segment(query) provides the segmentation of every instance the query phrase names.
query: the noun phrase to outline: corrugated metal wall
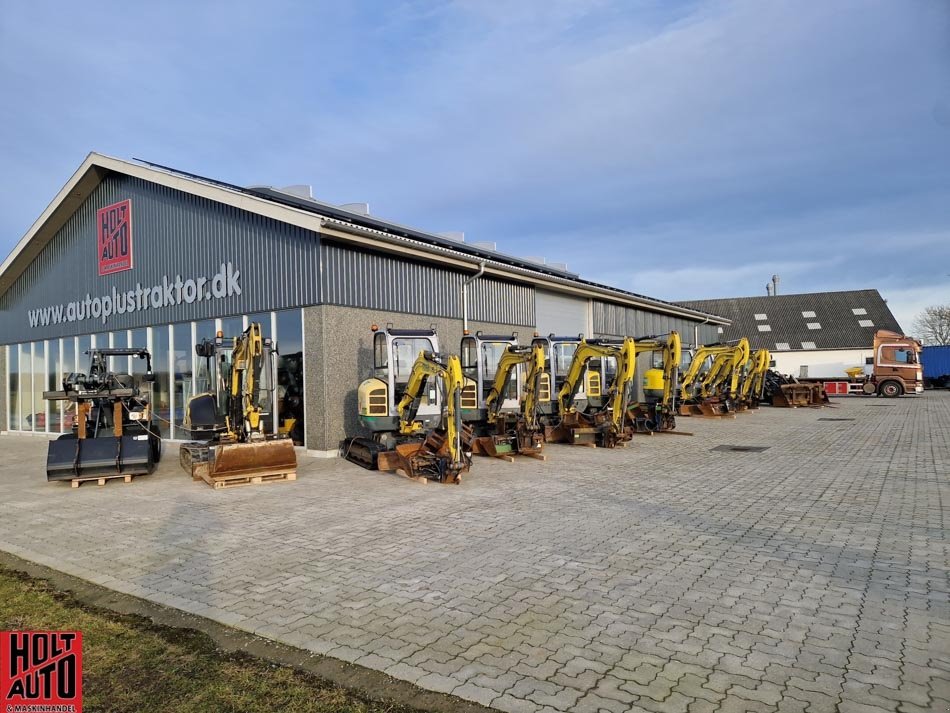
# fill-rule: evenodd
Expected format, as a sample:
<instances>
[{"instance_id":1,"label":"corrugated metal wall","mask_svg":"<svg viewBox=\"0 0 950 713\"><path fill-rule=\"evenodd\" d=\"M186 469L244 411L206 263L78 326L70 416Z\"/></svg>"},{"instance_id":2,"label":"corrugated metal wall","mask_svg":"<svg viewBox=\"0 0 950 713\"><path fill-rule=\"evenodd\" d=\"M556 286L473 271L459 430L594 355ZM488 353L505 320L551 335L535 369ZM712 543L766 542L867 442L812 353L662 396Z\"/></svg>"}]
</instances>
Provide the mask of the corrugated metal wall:
<instances>
[{"instance_id":1,"label":"corrugated metal wall","mask_svg":"<svg viewBox=\"0 0 950 713\"><path fill-rule=\"evenodd\" d=\"M0 342L13 342L80 334L292 307L319 302L319 236L315 233L129 176L111 175L104 180L0 300ZM242 294L140 310L110 316L105 324L98 318L30 328L27 311L110 294L114 288L120 293L162 283L164 275L174 281L179 274L184 279L213 276L224 262L230 262L239 273ZM102 277L98 276L96 217L97 209L131 198L132 212L133 269Z\"/></svg>"},{"instance_id":2,"label":"corrugated metal wall","mask_svg":"<svg viewBox=\"0 0 950 713\"><path fill-rule=\"evenodd\" d=\"M407 261L381 253L355 249L324 240L321 246L323 273L322 303L329 304L462 319L462 284L467 275L425 263ZM469 320L524 326L534 326L534 291L531 286L481 277L469 286Z\"/></svg>"},{"instance_id":3,"label":"corrugated metal wall","mask_svg":"<svg viewBox=\"0 0 950 713\"><path fill-rule=\"evenodd\" d=\"M682 340L686 343L692 343L695 338L695 328L699 326L699 341L705 344L717 341L719 337L716 325L703 324L698 320L693 320L616 305L595 300L593 306L594 333L598 335L607 336L629 336L638 337L662 334L675 330L679 332Z\"/></svg>"}]
</instances>

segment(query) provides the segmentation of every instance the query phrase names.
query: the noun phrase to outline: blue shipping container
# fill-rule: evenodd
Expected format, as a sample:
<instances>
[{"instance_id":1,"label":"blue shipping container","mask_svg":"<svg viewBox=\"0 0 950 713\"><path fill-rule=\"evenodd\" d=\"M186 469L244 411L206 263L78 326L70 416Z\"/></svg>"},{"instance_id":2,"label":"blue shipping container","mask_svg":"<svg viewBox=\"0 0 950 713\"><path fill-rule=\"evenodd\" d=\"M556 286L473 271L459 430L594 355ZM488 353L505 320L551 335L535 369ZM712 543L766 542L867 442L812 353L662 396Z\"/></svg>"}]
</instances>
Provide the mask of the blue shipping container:
<instances>
[{"instance_id":1,"label":"blue shipping container","mask_svg":"<svg viewBox=\"0 0 950 713\"><path fill-rule=\"evenodd\" d=\"M925 346L922 351L921 360L923 367L923 372L925 379L936 379L940 377L950 377L950 345L942 346Z\"/></svg>"}]
</instances>

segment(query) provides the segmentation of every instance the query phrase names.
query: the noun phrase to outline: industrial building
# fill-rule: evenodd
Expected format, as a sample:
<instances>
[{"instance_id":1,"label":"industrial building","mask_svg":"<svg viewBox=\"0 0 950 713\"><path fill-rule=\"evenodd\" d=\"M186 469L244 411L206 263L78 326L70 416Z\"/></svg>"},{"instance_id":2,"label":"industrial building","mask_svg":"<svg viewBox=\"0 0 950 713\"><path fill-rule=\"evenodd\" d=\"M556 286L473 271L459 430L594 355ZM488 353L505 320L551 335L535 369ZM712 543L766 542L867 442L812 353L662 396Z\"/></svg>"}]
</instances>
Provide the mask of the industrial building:
<instances>
[{"instance_id":1,"label":"industrial building","mask_svg":"<svg viewBox=\"0 0 950 713\"><path fill-rule=\"evenodd\" d=\"M844 369L864 365L866 358L873 356L874 333L878 330L901 332L900 326L877 289L862 290L699 300L678 303L692 309L715 312L728 318L731 324L718 327L718 338L723 342L747 336L753 349L764 348L770 350L777 371L798 378L847 378Z\"/></svg>"},{"instance_id":2,"label":"industrial building","mask_svg":"<svg viewBox=\"0 0 950 713\"><path fill-rule=\"evenodd\" d=\"M185 403L195 392L199 369L194 345L220 331L234 337L252 321L261 323L280 351L272 400L278 412L298 419L293 440L315 455L333 455L342 437L357 432L356 389L373 367L371 324L416 328L437 327L443 350L457 351L464 327L496 333L519 332L526 342L535 333L634 336L679 330L687 342L714 342L729 320L698 308L669 303L582 279L562 265L506 255L486 245L409 228L372 216L365 205L336 206L312 199L308 188L241 187L155 165L121 160L93 153L89 155L0 267L0 431L56 434L70 429L69 415L42 398L42 391L57 388L66 373L86 370L86 349L104 346L146 346L153 355L153 405L166 439L187 438L180 425ZM133 374L144 366L132 358L126 368Z\"/></svg>"}]
</instances>

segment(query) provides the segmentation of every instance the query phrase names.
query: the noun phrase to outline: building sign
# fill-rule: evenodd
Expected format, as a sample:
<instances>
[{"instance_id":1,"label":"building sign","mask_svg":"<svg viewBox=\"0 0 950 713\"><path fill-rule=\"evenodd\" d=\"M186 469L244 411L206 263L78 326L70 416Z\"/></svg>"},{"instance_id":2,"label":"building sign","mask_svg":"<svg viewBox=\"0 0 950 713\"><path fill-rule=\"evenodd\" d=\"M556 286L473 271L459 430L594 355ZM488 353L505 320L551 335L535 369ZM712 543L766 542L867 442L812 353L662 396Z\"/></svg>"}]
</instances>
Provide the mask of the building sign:
<instances>
[{"instance_id":1,"label":"building sign","mask_svg":"<svg viewBox=\"0 0 950 713\"><path fill-rule=\"evenodd\" d=\"M87 293L85 297L65 303L28 310L27 314L30 327L34 328L93 319L105 325L111 316L137 312L149 309L158 309L242 296L241 273L231 262L221 263L218 271L212 276L183 277L179 274L172 278L167 275L161 276L161 281L151 285L136 283L134 289L120 290L113 286L109 292L95 296Z\"/></svg>"},{"instance_id":2,"label":"building sign","mask_svg":"<svg viewBox=\"0 0 950 713\"><path fill-rule=\"evenodd\" d=\"M129 199L105 207L97 211L98 274L101 276L132 269L133 265L131 213L131 200Z\"/></svg>"}]
</instances>

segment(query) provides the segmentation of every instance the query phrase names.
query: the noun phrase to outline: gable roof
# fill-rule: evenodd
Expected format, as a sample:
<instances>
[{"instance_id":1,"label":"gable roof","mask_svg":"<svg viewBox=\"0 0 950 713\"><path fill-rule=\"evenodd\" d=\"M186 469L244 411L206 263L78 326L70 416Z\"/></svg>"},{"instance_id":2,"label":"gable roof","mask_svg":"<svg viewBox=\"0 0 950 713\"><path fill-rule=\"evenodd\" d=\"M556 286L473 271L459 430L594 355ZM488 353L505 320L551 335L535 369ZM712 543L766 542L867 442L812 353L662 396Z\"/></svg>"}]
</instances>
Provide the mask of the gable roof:
<instances>
[{"instance_id":1,"label":"gable roof","mask_svg":"<svg viewBox=\"0 0 950 713\"><path fill-rule=\"evenodd\" d=\"M678 303L691 308L717 313L731 319L731 325L722 328L722 337L725 342L747 336L753 348L766 348L772 351L870 348L873 343L873 334L880 329L902 332L900 326L877 289L685 301Z\"/></svg>"},{"instance_id":2,"label":"gable roof","mask_svg":"<svg viewBox=\"0 0 950 713\"><path fill-rule=\"evenodd\" d=\"M717 324L728 324L728 319L679 304L645 296L587 280L560 268L509 255L352 211L326 203L267 187L242 187L155 164L125 161L93 152L86 159L0 265L0 295L4 294L89 196L109 174L117 173L134 177L313 231L336 240L386 252L401 254L467 271L479 270L483 264L485 274L517 279L547 289L589 297L627 306Z\"/></svg>"}]
</instances>

